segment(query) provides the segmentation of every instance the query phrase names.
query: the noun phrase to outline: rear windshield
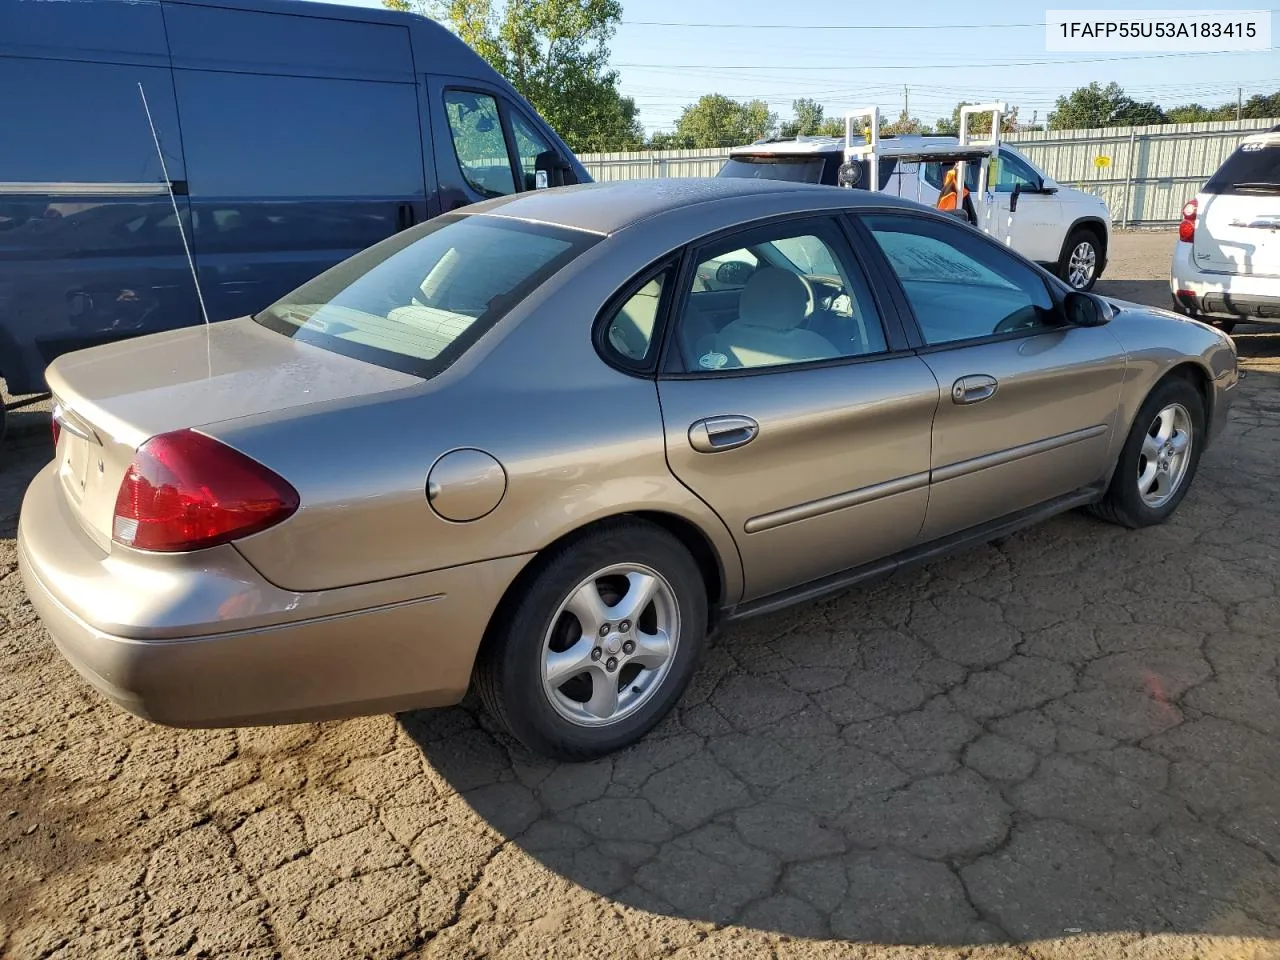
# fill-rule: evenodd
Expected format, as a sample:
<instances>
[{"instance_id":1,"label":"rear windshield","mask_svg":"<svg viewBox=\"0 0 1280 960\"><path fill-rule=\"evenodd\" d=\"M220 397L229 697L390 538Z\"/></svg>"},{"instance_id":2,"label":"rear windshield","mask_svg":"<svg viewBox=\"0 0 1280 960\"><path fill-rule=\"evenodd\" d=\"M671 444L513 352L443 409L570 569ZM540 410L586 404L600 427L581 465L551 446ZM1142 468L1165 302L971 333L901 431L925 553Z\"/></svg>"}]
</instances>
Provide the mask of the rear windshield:
<instances>
[{"instance_id":1,"label":"rear windshield","mask_svg":"<svg viewBox=\"0 0 1280 960\"><path fill-rule=\"evenodd\" d=\"M1243 194L1280 192L1280 137L1269 140L1243 144L1227 159L1205 185L1203 192L1213 194Z\"/></svg>"},{"instance_id":2,"label":"rear windshield","mask_svg":"<svg viewBox=\"0 0 1280 960\"><path fill-rule=\"evenodd\" d=\"M822 183L825 160L820 157L743 157L730 157L718 173L719 177L766 179L793 182Z\"/></svg>"},{"instance_id":3,"label":"rear windshield","mask_svg":"<svg viewBox=\"0 0 1280 960\"><path fill-rule=\"evenodd\" d=\"M254 317L257 322L281 334L351 357L425 377L440 373L525 296L599 239L596 235L546 225L463 214L442 216L374 245L311 280Z\"/></svg>"}]
</instances>

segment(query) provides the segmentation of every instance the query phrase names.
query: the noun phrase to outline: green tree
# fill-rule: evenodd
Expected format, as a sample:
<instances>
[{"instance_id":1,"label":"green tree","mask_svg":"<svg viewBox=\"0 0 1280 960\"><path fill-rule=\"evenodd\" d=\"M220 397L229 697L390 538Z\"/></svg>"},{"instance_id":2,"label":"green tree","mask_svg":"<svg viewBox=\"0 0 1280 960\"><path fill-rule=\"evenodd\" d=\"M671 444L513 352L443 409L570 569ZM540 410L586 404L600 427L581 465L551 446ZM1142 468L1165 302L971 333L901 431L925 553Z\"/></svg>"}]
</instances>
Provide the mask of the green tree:
<instances>
[{"instance_id":1,"label":"green tree","mask_svg":"<svg viewBox=\"0 0 1280 960\"><path fill-rule=\"evenodd\" d=\"M1242 118L1253 119L1263 119L1280 117L1280 90L1270 95L1253 95L1243 105L1241 113ZM1235 119L1234 105L1224 109L1230 109L1231 113L1228 119Z\"/></svg>"},{"instance_id":2,"label":"green tree","mask_svg":"<svg viewBox=\"0 0 1280 960\"><path fill-rule=\"evenodd\" d=\"M1131 100L1122 105L1113 116L1112 125L1142 125L1159 124L1168 122L1165 113L1159 105L1151 101L1141 102Z\"/></svg>"},{"instance_id":3,"label":"green tree","mask_svg":"<svg viewBox=\"0 0 1280 960\"><path fill-rule=\"evenodd\" d=\"M880 130L881 134L902 135L918 135L928 132L927 127L917 118L909 117L904 109L899 115L897 119L888 123L882 123Z\"/></svg>"},{"instance_id":4,"label":"green tree","mask_svg":"<svg viewBox=\"0 0 1280 960\"><path fill-rule=\"evenodd\" d=\"M816 134L821 136L844 137L845 133L845 122L843 118L835 117L824 120L817 129Z\"/></svg>"},{"instance_id":5,"label":"green tree","mask_svg":"<svg viewBox=\"0 0 1280 960\"><path fill-rule=\"evenodd\" d=\"M658 150L683 149L693 149L695 145L691 137L674 132L655 132L644 145L649 149Z\"/></svg>"},{"instance_id":6,"label":"green tree","mask_svg":"<svg viewBox=\"0 0 1280 960\"><path fill-rule=\"evenodd\" d=\"M780 129L780 135L784 137L807 136L815 135L823 125L824 119L824 107L813 99L801 98L793 101L792 106L794 115L793 119L783 124Z\"/></svg>"},{"instance_id":7,"label":"green tree","mask_svg":"<svg viewBox=\"0 0 1280 960\"><path fill-rule=\"evenodd\" d=\"M423 13L445 24L511 82L575 152L630 149L642 145L644 134L635 101L619 94L617 72L609 68L609 43L621 19L621 0L385 0L386 7Z\"/></svg>"},{"instance_id":8,"label":"green tree","mask_svg":"<svg viewBox=\"0 0 1280 960\"><path fill-rule=\"evenodd\" d=\"M1210 108L1197 103L1175 106L1165 111L1166 121L1172 123L1182 123L1203 122L1218 119L1228 119L1228 117L1219 115L1224 108ZM1234 120L1235 112L1235 106L1231 105L1229 118Z\"/></svg>"},{"instance_id":9,"label":"green tree","mask_svg":"<svg viewBox=\"0 0 1280 960\"><path fill-rule=\"evenodd\" d=\"M1166 122L1165 114L1158 105L1152 102L1139 102L1128 96L1120 86L1113 82L1104 87L1095 81L1087 86L1078 88L1068 95L1058 97L1054 109L1049 115L1049 129L1077 129L1140 124L1156 124Z\"/></svg>"},{"instance_id":10,"label":"green tree","mask_svg":"<svg viewBox=\"0 0 1280 960\"><path fill-rule=\"evenodd\" d=\"M769 136L777 130L778 123L777 116L769 110L767 103L760 100L740 102L719 94L708 94L685 108L676 123L675 135L683 141L700 148L738 145Z\"/></svg>"},{"instance_id":11,"label":"green tree","mask_svg":"<svg viewBox=\"0 0 1280 960\"><path fill-rule=\"evenodd\" d=\"M1233 101L1211 108L1195 103L1174 107L1164 112L1167 122L1179 123L1236 120L1238 107L1241 117L1248 119L1267 119L1280 116L1280 91L1269 95L1261 94L1252 96L1241 105Z\"/></svg>"},{"instance_id":12,"label":"green tree","mask_svg":"<svg viewBox=\"0 0 1280 960\"><path fill-rule=\"evenodd\" d=\"M933 127L937 135L958 136L960 123L961 108L972 104L968 101L963 101L955 106L949 118L939 118ZM982 135L990 135L991 125L991 114L971 114L968 123L968 128L971 133ZM1018 130L1018 107L1013 105L1008 113L1001 117L1001 134L1013 133Z\"/></svg>"}]
</instances>

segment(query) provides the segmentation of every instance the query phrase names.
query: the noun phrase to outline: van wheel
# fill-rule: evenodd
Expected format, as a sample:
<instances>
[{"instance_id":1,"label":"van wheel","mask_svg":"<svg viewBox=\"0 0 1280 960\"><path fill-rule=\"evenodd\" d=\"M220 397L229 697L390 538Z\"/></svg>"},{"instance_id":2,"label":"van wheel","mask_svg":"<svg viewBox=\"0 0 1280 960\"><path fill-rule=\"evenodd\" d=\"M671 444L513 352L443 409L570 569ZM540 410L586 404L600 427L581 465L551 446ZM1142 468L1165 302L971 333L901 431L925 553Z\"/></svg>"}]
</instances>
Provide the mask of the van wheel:
<instances>
[{"instance_id":1,"label":"van wheel","mask_svg":"<svg viewBox=\"0 0 1280 960\"><path fill-rule=\"evenodd\" d=\"M1058 267L1058 276L1074 289L1080 291L1088 291L1092 289L1097 280L1101 258L1097 236L1090 230L1081 228L1072 232L1065 245Z\"/></svg>"},{"instance_id":2,"label":"van wheel","mask_svg":"<svg viewBox=\"0 0 1280 960\"><path fill-rule=\"evenodd\" d=\"M1131 528L1145 527L1162 523L1172 515L1188 491L1196 472L1203 444L1205 408L1200 392L1184 379L1174 376L1158 384L1148 396L1134 421L1104 500L1090 508L1094 514L1107 521Z\"/></svg>"},{"instance_id":3,"label":"van wheel","mask_svg":"<svg viewBox=\"0 0 1280 960\"><path fill-rule=\"evenodd\" d=\"M608 754L639 740L671 710L691 679L706 638L708 619L706 589L698 565L683 545L664 530L645 521L628 520L599 527L549 554L515 601L500 606L476 667L475 686L489 714L533 751L561 760L586 760Z\"/></svg>"}]
</instances>

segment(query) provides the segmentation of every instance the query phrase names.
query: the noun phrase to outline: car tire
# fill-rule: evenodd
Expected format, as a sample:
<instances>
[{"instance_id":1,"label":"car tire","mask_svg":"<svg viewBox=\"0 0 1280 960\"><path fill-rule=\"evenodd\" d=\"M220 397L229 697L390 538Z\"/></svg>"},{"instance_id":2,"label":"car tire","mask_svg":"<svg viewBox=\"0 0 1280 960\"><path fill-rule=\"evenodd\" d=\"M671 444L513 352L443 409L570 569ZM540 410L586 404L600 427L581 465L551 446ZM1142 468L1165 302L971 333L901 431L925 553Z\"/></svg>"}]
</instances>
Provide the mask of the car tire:
<instances>
[{"instance_id":1,"label":"car tire","mask_svg":"<svg viewBox=\"0 0 1280 960\"><path fill-rule=\"evenodd\" d=\"M1200 392L1187 380L1174 376L1162 381L1151 391L1136 416L1103 500L1091 507L1092 513L1107 521L1134 529L1163 523L1175 512L1193 481L1204 444L1205 404ZM1185 436L1185 447L1178 452L1178 435Z\"/></svg>"},{"instance_id":2,"label":"car tire","mask_svg":"<svg viewBox=\"0 0 1280 960\"><path fill-rule=\"evenodd\" d=\"M535 752L558 760L581 761L603 756L639 740L671 710L687 686L704 647L708 626L708 603L705 583L696 561L678 539L656 525L640 520L625 520L594 528L543 556L509 601L499 606L477 662L474 684L486 709L503 728Z\"/></svg>"},{"instance_id":3,"label":"car tire","mask_svg":"<svg viewBox=\"0 0 1280 960\"><path fill-rule=\"evenodd\" d=\"M1056 275L1074 289L1085 293L1093 288L1101 271L1102 253L1097 235L1091 230L1080 228L1070 234L1063 248ZM1087 274L1081 284L1071 278L1078 267L1087 267Z\"/></svg>"}]
</instances>

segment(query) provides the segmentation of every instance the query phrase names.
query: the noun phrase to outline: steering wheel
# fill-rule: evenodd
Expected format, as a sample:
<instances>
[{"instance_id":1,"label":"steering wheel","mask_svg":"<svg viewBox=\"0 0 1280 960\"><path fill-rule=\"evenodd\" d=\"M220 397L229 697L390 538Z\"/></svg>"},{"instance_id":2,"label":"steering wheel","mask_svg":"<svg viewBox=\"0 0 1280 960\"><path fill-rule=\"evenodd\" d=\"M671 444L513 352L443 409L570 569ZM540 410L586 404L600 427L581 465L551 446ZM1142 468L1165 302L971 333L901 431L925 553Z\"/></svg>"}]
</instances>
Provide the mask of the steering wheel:
<instances>
[{"instance_id":1,"label":"steering wheel","mask_svg":"<svg viewBox=\"0 0 1280 960\"><path fill-rule=\"evenodd\" d=\"M804 285L807 295L807 299L804 316L801 327L807 327L809 320L813 317L816 312L816 301L814 285L806 276L800 273L794 274Z\"/></svg>"}]
</instances>

